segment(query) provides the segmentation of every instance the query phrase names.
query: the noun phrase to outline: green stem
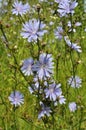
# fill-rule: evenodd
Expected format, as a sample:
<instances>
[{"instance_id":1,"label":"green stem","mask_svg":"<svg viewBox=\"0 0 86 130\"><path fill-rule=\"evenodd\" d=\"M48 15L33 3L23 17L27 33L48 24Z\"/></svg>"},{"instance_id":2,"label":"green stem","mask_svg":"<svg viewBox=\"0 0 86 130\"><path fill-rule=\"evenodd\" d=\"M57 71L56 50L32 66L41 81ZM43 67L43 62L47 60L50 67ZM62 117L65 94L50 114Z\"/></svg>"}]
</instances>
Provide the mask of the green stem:
<instances>
[{"instance_id":1,"label":"green stem","mask_svg":"<svg viewBox=\"0 0 86 130\"><path fill-rule=\"evenodd\" d=\"M13 125L14 130L19 130L17 129L17 125L16 121L17 123L16 118L16 108L17 107L13 106L13 116L14 120L13 118L14 123L14 127Z\"/></svg>"},{"instance_id":2,"label":"green stem","mask_svg":"<svg viewBox=\"0 0 86 130\"><path fill-rule=\"evenodd\" d=\"M72 66L72 73L74 78L75 76L75 67L73 59L73 55L72 57L73 54L71 49L70 51L70 55ZM72 31L71 29L71 38L70 43L71 41L71 46L72 48L72 44L73 32L73 23L72 18L72 14L70 14L71 27Z\"/></svg>"},{"instance_id":3,"label":"green stem","mask_svg":"<svg viewBox=\"0 0 86 130\"><path fill-rule=\"evenodd\" d=\"M8 44L8 40L5 34L3 29L3 25L1 24L0 23L0 28L3 35L5 39L5 44L7 48L9 48Z\"/></svg>"}]
</instances>

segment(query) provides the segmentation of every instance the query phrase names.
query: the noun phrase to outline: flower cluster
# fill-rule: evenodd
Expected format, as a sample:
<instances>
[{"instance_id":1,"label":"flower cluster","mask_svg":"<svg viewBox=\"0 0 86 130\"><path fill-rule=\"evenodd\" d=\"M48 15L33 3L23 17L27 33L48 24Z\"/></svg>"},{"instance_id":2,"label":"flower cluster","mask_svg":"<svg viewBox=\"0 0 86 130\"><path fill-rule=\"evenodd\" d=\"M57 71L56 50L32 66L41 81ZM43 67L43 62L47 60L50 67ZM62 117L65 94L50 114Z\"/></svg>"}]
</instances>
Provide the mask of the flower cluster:
<instances>
[{"instance_id":1,"label":"flower cluster","mask_svg":"<svg viewBox=\"0 0 86 130\"><path fill-rule=\"evenodd\" d=\"M60 83L56 84L54 80L52 80L52 76L54 67L54 64L53 59L51 54L49 54L43 53L39 55L39 60L35 61L31 58L24 60L23 64L21 68L21 70L24 74L25 75L29 75L27 76L33 75L34 77L33 76L33 81L30 86L29 84L28 90L29 88L30 93L34 95L40 99L41 99L42 104L41 102L41 105L39 101L39 103L41 108L39 109L41 109L38 116L39 119L44 116L49 116L52 111L51 110L52 108L51 105L53 101L55 107L58 103L61 104L65 104L65 100L66 100L62 94L61 85Z\"/></svg>"},{"instance_id":2,"label":"flower cluster","mask_svg":"<svg viewBox=\"0 0 86 130\"><path fill-rule=\"evenodd\" d=\"M29 42L31 42L30 46L31 45L35 42L38 48L38 50L37 54L35 58L31 56L27 59L24 60L20 69L21 72L24 77L28 75L31 80L31 81L28 87L29 92L33 95L39 100L36 101L38 101L36 105L38 105L37 107L39 112L38 115L38 119L44 118L44 119L48 116L53 115L54 111L54 109L60 105L62 105L62 106L66 103L66 99L62 88L62 84L56 81L58 80L53 78L55 78L54 71L54 66L57 67L54 62L53 55L52 54L48 54L52 51L47 51L45 50L47 49L41 50L43 49L40 42L42 42L42 38L48 31L45 29L46 25L42 20L42 16L38 14L38 19L33 18L26 22L27 21L23 21L23 28L22 26L21 36ZM69 20L69 22L67 19L67 23L65 22L65 25L67 25L67 30L65 26L64 28L63 22L65 21L60 21L58 28L56 25L56 29L53 29L54 34L54 38L61 40L63 38L71 52L73 50L79 53L83 52L82 51L81 48L78 44L74 43L73 44L69 38L71 32L75 32L77 31L73 28L73 24L75 28L76 27L83 25L79 22L76 22L76 23ZM73 16L74 12L74 10L77 6L79 4L75 1L71 0L54 0L57 4L58 5L58 9L56 9L56 13L57 13L62 17L66 16L66 18L69 18L68 15ZM28 3L24 4L20 1L16 0L13 5L12 14L23 16L25 14L30 10L30 6ZM12 105L16 106L15 107L19 106L24 103L24 96L18 91L13 91L8 98ZM73 88L77 88L81 87L82 80L80 77L76 76L71 76L67 81L66 83ZM68 105L70 112L75 112L77 109L77 104L74 102L70 102L69 103L70 99L68 99ZM48 0L39 0L39 3L45 2L49 4ZM51 28L53 24L54 26L54 22L50 21L49 24ZM51 3L54 4L54 2L49 2ZM22 17L18 17L20 18L23 20ZM36 7L35 5L32 7ZM63 20L65 19L63 18L62 18ZM45 51L47 52L45 53L44 53ZM58 53L59 52L55 53L58 54ZM70 54L68 53L67 53L68 55ZM75 53L76 55L78 54L76 53ZM68 35L67 33L68 31Z\"/></svg>"},{"instance_id":3,"label":"flower cluster","mask_svg":"<svg viewBox=\"0 0 86 130\"><path fill-rule=\"evenodd\" d=\"M54 64L53 59L51 54L42 53L41 55L40 53L39 60L40 61L36 61L34 65L34 62L32 58L30 58L26 60L25 59L22 68L21 66L21 71L26 75L32 75L34 71L35 72L36 72L40 80L41 78L41 80L46 77L50 77L52 75L50 74L54 74L53 73Z\"/></svg>"},{"instance_id":4,"label":"flower cluster","mask_svg":"<svg viewBox=\"0 0 86 130\"><path fill-rule=\"evenodd\" d=\"M56 84L54 80L51 81L51 79L47 79L45 78L41 83L39 79L39 78L36 77L36 79L35 77L32 85L28 87L31 94L33 94L37 97L41 99L41 105L39 101L40 106L40 110L41 109L38 116L39 120L42 116L43 118L45 115L49 116L52 111L51 112L52 108L52 104L53 102L55 108L58 104L58 103L61 104L65 104L66 99L64 97L62 94L61 86L60 82L59 84Z\"/></svg>"}]
</instances>

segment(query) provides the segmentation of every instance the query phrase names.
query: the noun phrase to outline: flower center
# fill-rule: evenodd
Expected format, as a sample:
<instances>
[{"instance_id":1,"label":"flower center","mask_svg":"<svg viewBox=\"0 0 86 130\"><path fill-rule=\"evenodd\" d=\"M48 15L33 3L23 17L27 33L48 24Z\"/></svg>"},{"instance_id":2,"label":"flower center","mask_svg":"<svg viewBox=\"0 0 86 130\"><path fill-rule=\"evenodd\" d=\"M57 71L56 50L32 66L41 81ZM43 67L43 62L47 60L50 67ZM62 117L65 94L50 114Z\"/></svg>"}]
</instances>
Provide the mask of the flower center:
<instances>
[{"instance_id":1,"label":"flower center","mask_svg":"<svg viewBox=\"0 0 86 130\"><path fill-rule=\"evenodd\" d=\"M32 33L32 34L36 34L36 33L35 29Z\"/></svg>"},{"instance_id":2,"label":"flower center","mask_svg":"<svg viewBox=\"0 0 86 130\"><path fill-rule=\"evenodd\" d=\"M23 9L19 6L15 8L17 9L18 13L19 12Z\"/></svg>"},{"instance_id":3,"label":"flower center","mask_svg":"<svg viewBox=\"0 0 86 130\"><path fill-rule=\"evenodd\" d=\"M42 64L41 67L41 68L45 68L46 66L46 64Z\"/></svg>"},{"instance_id":4,"label":"flower center","mask_svg":"<svg viewBox=\"0 0 86 130\"><path fill-rule=\"evenodd\" d=\"M50 93L53 93L54 91L54 89L52 88L50 88Z\"/></svg>"},{"instance_id":5,"label":"flower center","mask_svg":"<svg viewBox=\"0 0 86 130\"><path fill-rule=\"evenodd\" d=\"M13 99L16 101L18 101L18 98L16 97Z\"/></svg>"},{"instance_id":6,"label":"flower center","mask_svg":"<svg viewBox=\"0 0 86 130\"><path fill-rule=\"evenodd\" d=\"M30 64L27 69L29 72L31 70L32 66Z\"/></svg>"}]
</instances>

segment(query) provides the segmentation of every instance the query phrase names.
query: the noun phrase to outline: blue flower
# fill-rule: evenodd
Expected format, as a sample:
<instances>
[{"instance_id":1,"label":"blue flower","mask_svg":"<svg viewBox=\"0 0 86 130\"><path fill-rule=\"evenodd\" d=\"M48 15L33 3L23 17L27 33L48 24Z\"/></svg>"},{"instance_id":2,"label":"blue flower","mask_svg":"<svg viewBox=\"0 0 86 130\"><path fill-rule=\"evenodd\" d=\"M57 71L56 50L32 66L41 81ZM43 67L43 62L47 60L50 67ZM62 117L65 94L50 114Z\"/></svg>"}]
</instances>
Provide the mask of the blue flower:
<instances>
[{"instance_id":1,"label":"blue flower","mask_svg":"<svg viewBox=\"0 0 86 130\"><path fill-rule=\"evenodd\" d=\"M53 69L54 65L53 67L54 64L52 60L53 60L52 55L50 54L42 53L44 54L40 54L39 58L39 62L38 60L37 62L34 66L33 69L34 67L34 71L36 71L40 80L41 80L46 77L50 77L53 72Z\"/></svg>"},{"instance_id":2,"label":"blue flower","mask_svg":"<svg viewBox=\"0 0 86 130\"><path fill-rule=\"evenodd\" d=\"M45 116L46 114L46 116L50 116L50 113L53 112L49 109L51 108L45 105L41 102L40 101L41 109L41 110L38 115L38 119L39 119Z\"/></svg>"},{"instance_id":3,"label":"blue flower","mask_svg":"<svg viewBox=\"0 0 86 130\"><path fill-rule=\"evenodd\" d=\"M64 36L64 39L68 46L72 48L70 49L73 49L80 53L82 52L81 47L79 46L75 43L71 43L68 37L69 36Z\"/></svg>"},{"instance_id":4,"label":"blue flower","mask_svg":"<svg viewBox=\"0 0 86 130\"><path fill-rule=\"evenodd\" d=\"M44 91L47 99L49 96L50 100L56 101L57 97L58 97L62 94L61 87L60 89L61 84L57 84L53 83L54 84L50 84L48 89L47 87Z\"/></svg>"},{"instance_id":5,"label":"blue flower","mask_svg":"<svg viewBox=\"0 0 86 130\"><path fill-rule=\"evenodd\" d=\"M28 42L32 42L35 41L36 42L38 38L41 38L44 34L45 32L46 34L47 30L43 30L45 26L46 25L42 23L44 22L40 22L39 20L37 21L36 19L32 19L31 21L30 19L28 23L27 21L24 25L23 23L23 28L21 34L21 35L23 38L27 38L28 40Z\"/></svg>"},{"instance_id":6,"label":"blue flower","mask_svg":"<svg viewBox=\"0 0 86 130\"><path fill-rule=\"evenodd\" d=\"M15 1L13 5L12 13L16 15L21 15L22 17L22 15L27 13L30 9L30 7L28 3L24 4L22 4L21 0L20 2L16 1Z\"/></svg>"},{"instance_id":7,"label":"blue flower","mask_svg":"<svg viewBox=\"0 0 86 130\"><path fill-rule=\"evenodd\" d=\"M57 27L57 28L54 33L55 33L55 37L59 39L60 41L62 39L63 35L63 30L61 26Z\"/></svg>"},{"instance_id":8,"label":"blue flower","mask_svg":"<svg viewBox=\"0 0 86 130\"><path fill-rule=\"evenodd\" d=\"M24 97L19 91L15 91L13 92L12 92L8 98L10 99L8 100L12 102L10 103L16 106L15 107L19 106L24 103Z\"/></svg>"},{"instance_id":9,"label":"blue flower","mask_svg":"<svg viewBox=\"0 0 86 130\"><path fill-rule=\"evenodd\" d=\"M61 92L61 96L60 94L57 98L57 101L54 102L54 106L57 106L59 102L60 105L61 104L65 104L66 102L66 100L62 94Z\"/></svg>"},{"instance_id":10,"label":"blue flower","mask_svg":"<svg viewBox=\"0 0 86 130\"><path fill-rule=\"evenodd\" d=\"M32 95L34 93L37 92L37 95L35 96L38 96L38 90L41 95L42 90L39 82L39 78L36 76L35 78L34 76L33 83L34 84L30 84L32 85L28 87L29 90Z\"/></svg>"},{"instance_id":11,"label":"blue flower","mask_svg":"<svg viewBox=\"0 0 86 130\"><path fill-rule=\"evenodd\" d=\"M76 88L77 88L81 87L82 79L80 77L76 76L72 76L68 79L68 83L71 87Z\"/></svg>"},{"instance_id":12,"label":"blue flower","mask_svg":"<svg viewBox=\"0 0 86 130\"><path fill-rule=\"evenodd\" d=\"M22 65L21 70L24 74L30 76L28 75L33 75L33 70L32 69L34 62L32 58L30 58L25 60L24 59L23 67Z\"/></svg>"},{"instance_id":13,"label":"blue flower","mask_svg":"<svg viewBox=\"0 0 86 130\"><path fill-rule=\"evenodd\" d=\"M69 102L69 108L71 112L74 112L77 108L77 106L75 102L71 102L70 104Z\"/></svg>"},{"instance_id":14,"label":"blue flower","mask_svg":"<svg viewBox=\"0 0 86 130\"><path fill-rule=\"evenodd\" d=\"M75 1L72 2L71 0L61 0L63 1L59 2L59 7L58 5L59 9L57 11L59 12L61 17L66 16L66 15L71 13L72 15L74 12L75 7L79 4Z\"/></svg>"},{"instance_id":15,"label":"blue flower","mask_svg":"<svg viewBox=\"0 0 86 130\"><path fill-rule=\"evenodd\" d=\"M28 91L29 90L31 94L34 94L37 98L38 96L38 92L41 94L43 90L42 90L41 86L36 86L36 84L30 84L32 85L28 87Z\"/></svg>"},{"instance_id":16,"label":"blue flower","mask_svg":"<svg viewBox=\"0 0 86 130\"><path fill-rule=\"evenodd\" d=\"M82 52L81 47L76 44L77 43L72 43L72 44L71 48L75 50L80 53Z\"/></svg>"}]
</instances>

